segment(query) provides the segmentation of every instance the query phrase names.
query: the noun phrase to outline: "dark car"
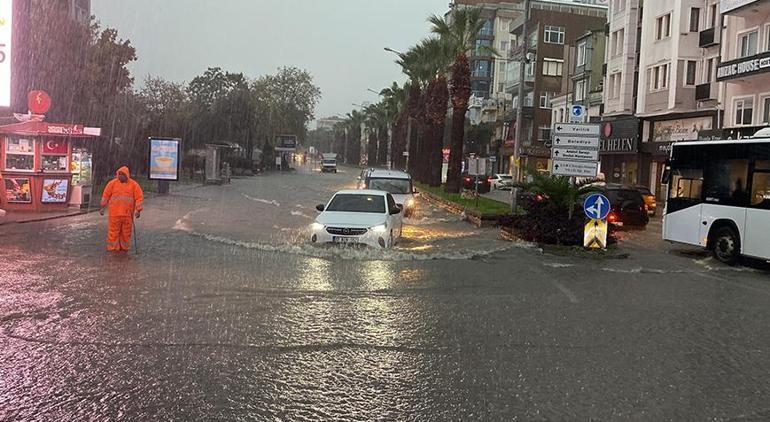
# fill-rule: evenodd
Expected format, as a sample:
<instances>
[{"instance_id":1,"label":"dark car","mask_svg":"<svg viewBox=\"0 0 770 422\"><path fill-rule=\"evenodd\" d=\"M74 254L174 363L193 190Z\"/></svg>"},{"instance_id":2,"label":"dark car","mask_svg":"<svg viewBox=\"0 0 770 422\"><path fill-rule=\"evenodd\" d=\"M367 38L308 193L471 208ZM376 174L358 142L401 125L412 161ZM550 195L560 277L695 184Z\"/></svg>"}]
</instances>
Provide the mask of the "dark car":
<instances>
[{"instance_id":1,"label":"dark car","mask_svg":"<svg viewBox=\"0 0 770 422\"><path fill-rule=\"evenodd\" d=\"M610 201L611 209L607 219L609 223L617 225L643 227L647 225L649 221L649 217L646 203L640 191L634 187L615 185L607 185L604 189L604 193Z\"/></svg>"},{"instance_id":2,"label":"dark car","mask_svg":"<svg viewBox=\"0 0 770 422\"><path fill-rule=\"evenodd\" d=\"M655 194L653 194L649 188L645 186L635 186L634 188L640 191L647 206L647 210L648 214L655 216L657 209L657 202Z\"/></svg>"},{"instance_id":3,"label":"dark car","mask_svg":"<svg viewBox=\"0 0 770 422\"><path fill-rule=\"evenodd\" d=\"M463 189L476 191L476 185L478 185L478 193L489 193L491 190L492 178L488 176L473 176L466 173L462 174Z\"/></svg>"}]
</instances>

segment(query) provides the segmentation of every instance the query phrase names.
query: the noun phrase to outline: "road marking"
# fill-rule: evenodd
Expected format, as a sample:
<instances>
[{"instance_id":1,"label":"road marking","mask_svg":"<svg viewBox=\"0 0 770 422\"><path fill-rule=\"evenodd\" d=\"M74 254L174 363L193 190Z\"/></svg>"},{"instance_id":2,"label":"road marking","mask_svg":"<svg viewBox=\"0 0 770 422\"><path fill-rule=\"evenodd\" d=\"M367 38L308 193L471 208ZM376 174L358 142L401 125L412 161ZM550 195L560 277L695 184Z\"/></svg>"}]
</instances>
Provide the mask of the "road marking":
<instances>
[{"instance_id":1,"label":"road marking","mask_svg":"<svg viewBox=\"0 0 770 422\"><path fill-rule=\"evenodd\" d=\"M748 290L765 295L770 295L770 291L764 289L758 288L728 279L720 277L714 274L702 272L696 272L696 274L702 277L717 281L721 283L728 284Z\"/></svg>"},{"instance_id":2,"label":"road marking","mask_svg":"<svg viewBox=\"0 0 770 422\"><path fill-rule=\"evenodd\" d=\"M570 290L558 281L553 281L554 285L568 298L571 303L578 303L579 301L576 295Z\"/></svg>"}]
</instances>

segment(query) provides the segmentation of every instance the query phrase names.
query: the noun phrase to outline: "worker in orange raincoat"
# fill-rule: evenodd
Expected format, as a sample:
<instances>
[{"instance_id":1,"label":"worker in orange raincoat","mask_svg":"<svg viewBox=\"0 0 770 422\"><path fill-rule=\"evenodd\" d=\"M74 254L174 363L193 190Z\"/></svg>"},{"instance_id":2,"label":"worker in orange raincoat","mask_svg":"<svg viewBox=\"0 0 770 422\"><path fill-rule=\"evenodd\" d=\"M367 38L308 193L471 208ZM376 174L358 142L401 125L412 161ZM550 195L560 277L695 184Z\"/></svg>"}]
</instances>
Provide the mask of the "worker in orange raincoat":
<instances>
[{"instance_id":1,"label":"worker in orange raincoat","mask_svg":"<svg viewBox=\"0 0 770 422\"><path fill-rule=\"evenodd\" d=\"M116 173L116 177L108 183L102 196L100 214L104 215L105 208L109 206L109 224L107 242L107 251L129 251L133 225L133 218L140 218L143 200L143 191L137 182L131 179L128 167L122 166Z\"/></svg>"}]
</instances>

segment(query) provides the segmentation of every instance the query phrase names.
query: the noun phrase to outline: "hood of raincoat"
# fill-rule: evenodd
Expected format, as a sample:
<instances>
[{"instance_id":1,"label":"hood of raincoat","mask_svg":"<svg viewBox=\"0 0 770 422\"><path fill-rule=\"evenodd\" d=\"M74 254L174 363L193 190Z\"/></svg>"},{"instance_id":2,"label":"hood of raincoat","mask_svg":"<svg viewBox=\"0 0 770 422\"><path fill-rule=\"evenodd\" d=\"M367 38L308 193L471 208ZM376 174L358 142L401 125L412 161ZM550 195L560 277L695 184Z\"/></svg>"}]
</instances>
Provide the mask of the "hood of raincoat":
<instances>
[{"instance_id":1,"label":"hood of raincoat","mask_svg":"<svg viewBox=\"0 0 770 422\"><path fill-rule=\"evenodd\" d=\"M130 172L129 168L126 166L122 166L116 171L115 176L117 178L119 173L122 173L126 175L126 176L129 180L131 179Z\"/></svg>"}]
</instances>

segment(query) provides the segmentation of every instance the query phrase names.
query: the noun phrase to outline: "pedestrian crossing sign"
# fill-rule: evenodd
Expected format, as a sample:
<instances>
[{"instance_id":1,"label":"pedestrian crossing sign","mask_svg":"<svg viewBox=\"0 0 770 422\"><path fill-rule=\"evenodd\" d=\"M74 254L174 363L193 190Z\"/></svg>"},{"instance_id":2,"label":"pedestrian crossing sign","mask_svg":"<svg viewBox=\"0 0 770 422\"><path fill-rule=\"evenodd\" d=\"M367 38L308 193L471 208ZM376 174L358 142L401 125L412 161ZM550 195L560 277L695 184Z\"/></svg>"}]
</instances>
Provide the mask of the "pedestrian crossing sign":
<instances>
[{"instance_id":1,"label":"pedestrian crossing sign","mask_svg":"<svg viewBox=\"0 0 770 422\"><path fill-rule=\"evenodd\" d=\"M608 227L606 220L600 219L592 219L585 225L584 236L584 247L591 249L606 249L607 245Z\"/></svg>"}]
</instances>

